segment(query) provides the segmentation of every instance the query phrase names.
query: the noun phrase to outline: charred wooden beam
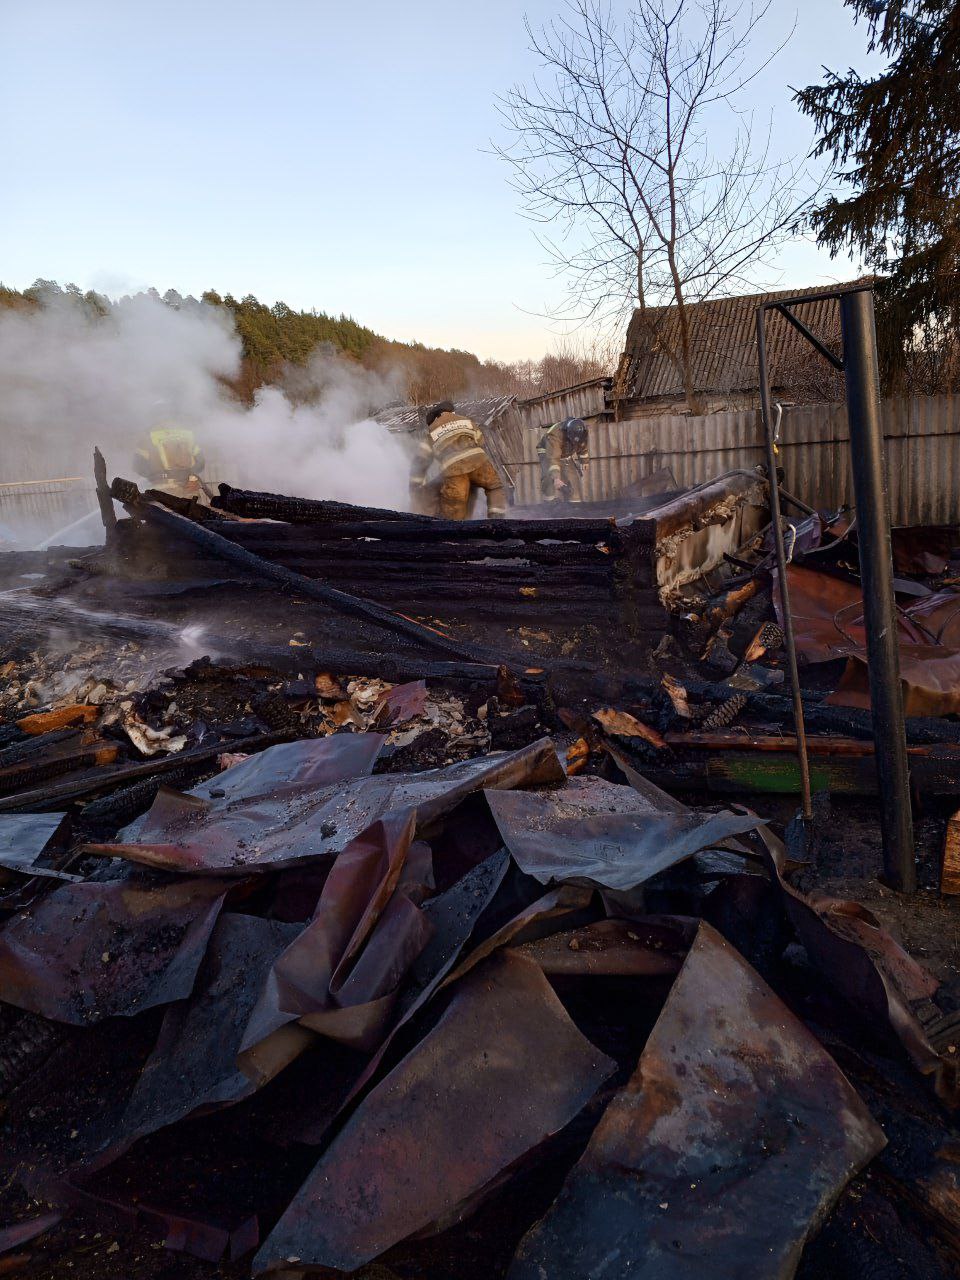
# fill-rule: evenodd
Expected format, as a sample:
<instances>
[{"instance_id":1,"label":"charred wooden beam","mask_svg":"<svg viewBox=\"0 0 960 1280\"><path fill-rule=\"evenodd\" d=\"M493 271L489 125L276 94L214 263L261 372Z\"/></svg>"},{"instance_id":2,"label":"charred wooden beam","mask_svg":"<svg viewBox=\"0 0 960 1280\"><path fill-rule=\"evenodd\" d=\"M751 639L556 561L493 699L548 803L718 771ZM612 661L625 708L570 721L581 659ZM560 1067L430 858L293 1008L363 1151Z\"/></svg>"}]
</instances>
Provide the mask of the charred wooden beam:
<instances>
[{"instance_id":1,"label":"charred wooden beam","mask_svg":"<svg viewBox=\"0 0 960 1280\"><path fill-rule=\"evenodd\" d=\"M258 751L281 742L288 741L291 735L283 733L270 733L221 742L211 746L141 763L119 765L115 767L105 766L56 786L41 787L0 798L0 812L44 812L61 808L65 803L104 793L124 784L144 778L169 774L187 766L214 762L223 751Z\"/></svg>"},{"instance_id":2,"label":"charred wooden beam","mask_svg":"<svg viewBox=\"0 0 960 1280\"><path fill-rule=\"evenodd\" d=\"M113 764L117 759L120 750L117 744L99 740L85 745L78 734L74 743L65 742L52 747L49 751L0 768L0 793L12 793L81 769L101 768Z\"/></svg>"},{"instance_id":3,"label":"charred wooden beam","mask_svg":"<svg viewBox=\"0 0 960 1280\"><path fill-rule=\"evenodd\" d=\"M450 539L471 541L481 537L498 541L518 537L524 541L543 538L577 541L591 541L610 534L615 526L610 518L586 520L557 519L457 521L351 506L347 504L232 490L215 503L215 507L235 514L281 520L294 524L320 525L330 537L351 537L376 536L421 538L425 541Z\"/></svg>"},{"instance_id":4,"label":"charred wooden beam","mask_svg":"<svg viewBox=\"0 0 960 1280\"><path fill-rule=\"evenodd\" d=\"M359 538L385 539L409 542L448 542L471 544L486 541L498 543L514 540L533 542L546 539L561 543L595 544L603 540L616 540L622 535L612 521L531 520L527 521L498 520L492 521L448 521L436 519L424 524L411 520L369 520L323 526L325 536L331 540L349 540ZM652 545L653 529L646 530L646 537L641 536L643 529L641 525L634 538Z\"/></svg>"},{"instance_id":5,"label":"charred wooden beam","mask_svg":"<svg viewBox=\"0 0 960 1280\"><path fill-rule=\"evenodd\" d=\"M610 585L614 577L614 565L569 568L558 566L546 569L514 564L463 564L451 566L431 564L399 564L389 560L367 563L360 568L341 554L336 560L288 550L268 557L274 562L311 577L334 578L356 582L361 575L365 587L370 582L380 581L410 584L429 581L467 589L471 585L489 585L492 580L505 585L520 584L562 591L572 586L601 588ZM652 599L657 594L648 589L648 597Z\"/></svg>"},{"instance_id":6,"label":"charred wooden beam","mask_svg":"<svg viewBox=\"0 0 960 1280\"><path fill-rule=\"evenodd\" d=\"M398 564L435 564L439 566L463 563L522 561L545 566L603 565L611 559L611 551L606 540L599 543L526 541L519 539L495 541L477 539L465 542L398 542L392 539L354 540L351 549L351 560L377 562L386 558ZM295 549L314 556L343 560L344 540L329 537L326 530L306 525L287 525L267 523L232 524L213 520L208 526L232 540L265 556L283 555Z\"/></svg>"},{"instance_id":7,"label":"charred wooden beam","mask_svg":"<svg viewBox=\"0 0 960 1280\"><path fill-rule=\"evenodd\" d=\"M373 603L301 575L256 555L210 529L155 503L137 503L136 512L152 523L218 557L235 564L249 572L295 591L300 595L317 600L344 614L365 619L413 640L425 648L432 649L465 661L485 661L487 655Z\"/></svg>"},{"instance_id":8,"label":"charred wooden beam","mask_svg":"<svg viewBox=\"0 0 960 1280\"><path fill-rule=\"evenodd\" d=\"M99 448L94 449L94 473L97 497L102 520L108 543L113 535L117 522L107 478L106 462Z\"/></svg>"},{"instance_id":9,"label":"charred wooden beam","mask_svg":"<svg viewBox=\"0 0 960 1280\"><path fill-rule=\"evenodd\" d=\"M644 774L659 785L684 790L707 790L722 794L753 793L799 794L801 787L795 735L766 735L732 732L668 734L664 736L671 751L669 762L643 763ZM874 743L857 739L810 736L807 740L812 790L850 795L873 796L877 794ZM925 745L908 746L907 752L912 786L923 795L954 796L960 786L960 747L955 744Z\"/></svg>"},{"instance_id":10,"label":"charred wooden beam","mask_svg":"<svg viewBox=\"0 0 960 1280\"><path fill-rule=\"evenodd\" d=\"M443 661L401 654L367 653L328 646L271 647L241 642L234 646L235 652L246 661L280 669L317 672L326 671L346 676L376 676L394 684L415 680L464 682L470 684L494 683L502 669L500 665ZM535 701L546 686L546 674L542 668L531 665L517 675L522 689Z\"/></svg>"},{"instance_id":11,"label":"charred wooden beam","mask_svg":"<svg viewBox=\"0 0 960 1280\"><path fill-rule=\"evenodd\" d=\"M430 516L417 516L386 509L363 507L337 501L308 499L255 491L241 490L221 482L219 486L219 497L213 501L213 507L247 518L258 517L286 521L293 524L311 524L318 521L330 523L363 519L408 520L422 523L430 521Z\"/></svg>"}]
</instances>

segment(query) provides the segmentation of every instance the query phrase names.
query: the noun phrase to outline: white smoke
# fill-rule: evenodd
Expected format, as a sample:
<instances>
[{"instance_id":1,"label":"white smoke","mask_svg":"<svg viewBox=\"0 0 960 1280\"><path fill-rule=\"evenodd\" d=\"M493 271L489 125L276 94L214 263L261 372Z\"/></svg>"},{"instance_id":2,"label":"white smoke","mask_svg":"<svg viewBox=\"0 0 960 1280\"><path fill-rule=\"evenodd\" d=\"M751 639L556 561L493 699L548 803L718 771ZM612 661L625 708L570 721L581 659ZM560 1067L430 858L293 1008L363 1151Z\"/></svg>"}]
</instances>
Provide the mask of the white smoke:
<instances>
[{"instance_id":1,"label":"white smoke","mask_svg":"<svg viewBox=\"0 0 960 1280\"><path fill-rule=\"evenodd\" d=\"M306 368L293 371L288 388L262 387L250 409L236 401L220 381L238 373L242 345L227 311L188 300L178 309L149 294L120 298L102 318L76 300L54 292L39 310L0 310L0 480L6 483L92 475L92 449L98 444L107 459L108 474L133 478L133 455L145 433L162 420L173 420L192 430L208 460L204 479L299 495L403 509L407 506L408 443L369 418L374 409L399 397L400 380L372 373L331 351L317 352ZM10 523L11 508L0 507L0 522Z\"/></svg>"},{"instance_id":2,"label":"white smoke","mask_svg":"<svg viewBox=\"0 0 960 1280\"><path fill-rule=\"evenodd\" d=\"M304 367L291 370L284 389L268 385L259 389L252 409L238 413L235 406L223 406L209 417L210 437L220 451L235 451L249 487L313 498L324 498L403 510L408 506L409 445L371 418L373 411L398 397L399 378L383 378L329 350L319 350Z\"/></svg>"}]
</instances>

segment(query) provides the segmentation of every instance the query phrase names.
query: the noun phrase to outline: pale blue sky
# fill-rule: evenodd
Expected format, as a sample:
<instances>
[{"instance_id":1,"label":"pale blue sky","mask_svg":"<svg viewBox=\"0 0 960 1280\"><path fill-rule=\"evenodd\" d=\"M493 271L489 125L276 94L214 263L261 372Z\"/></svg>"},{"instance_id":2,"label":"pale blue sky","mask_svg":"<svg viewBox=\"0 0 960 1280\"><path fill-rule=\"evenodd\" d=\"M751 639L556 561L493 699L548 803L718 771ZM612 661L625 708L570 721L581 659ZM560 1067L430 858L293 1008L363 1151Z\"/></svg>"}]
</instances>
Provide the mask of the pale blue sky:
<instances>
[{"instance_id":1,"label":"pale blue sky","mask_svg":"<svg viewBox=\"0 0 960 1280\"><path fill-rule=\"evenodd\" d=\"M149 285L198 294L206 287L336 313L343 311L390 337L464 348L503 359L541 355L553 342L549 323L531 314L559 295L529 223L520 216L502 162L488 152L490 139L502 135L494 97L535 70L522 25L525 11L536 25L557 13L562 1L352 0L0 0L0 281L21 288L42 276L115 293ZM810 144L810 126L792 107L787 86L819 80L821 64L864 66L865 29L855 29L840 0L803 0L791 45L754 85L753 106L762 114L773 110L775 143L782 152L803 153ZM780 284L790 288L850 277L856 268L800 244L782 254ZM775 0L766 24L771 42L794 24L797 4Z\"/></svg>"}]
</instances>

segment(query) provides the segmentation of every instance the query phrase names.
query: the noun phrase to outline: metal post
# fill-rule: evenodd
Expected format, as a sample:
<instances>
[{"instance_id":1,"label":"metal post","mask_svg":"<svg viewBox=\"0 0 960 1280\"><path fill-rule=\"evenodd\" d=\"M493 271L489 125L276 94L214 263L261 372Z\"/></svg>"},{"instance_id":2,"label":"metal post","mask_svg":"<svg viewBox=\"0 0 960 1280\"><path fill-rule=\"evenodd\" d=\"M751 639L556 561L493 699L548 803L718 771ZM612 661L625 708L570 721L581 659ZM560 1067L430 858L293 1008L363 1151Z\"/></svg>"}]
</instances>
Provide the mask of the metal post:
<instances>
[{"instance_id":1,"label":"metal post","mask_svg":"<svg viewBox=\"0 0 960 1280\"><path fill-rule=\"evenodd\" d=\"M859 290L844 293L840 300L847 405L858 532L862 584L885 877L891 885L909 893L916 891L916 867L901 685L887 489L884 463L877 348L872 291Z\"/></svg>"},{"instance_id":2,"label":"metal post","mask_svg":"<svg viewBox=\"0 0 960 1280\"><path fill-rule=\"evenodd\" d=\"M774 447L765 338L765 312L761 308L756 315L757 340L761 407L765 433L771 518L778 568L778 580L789 677L790 677L801 784L802 815L805 821L810 821L813 816L809 767L802 700L790 603L777 476L776 453Z\"/></svg>"}]
</instances>

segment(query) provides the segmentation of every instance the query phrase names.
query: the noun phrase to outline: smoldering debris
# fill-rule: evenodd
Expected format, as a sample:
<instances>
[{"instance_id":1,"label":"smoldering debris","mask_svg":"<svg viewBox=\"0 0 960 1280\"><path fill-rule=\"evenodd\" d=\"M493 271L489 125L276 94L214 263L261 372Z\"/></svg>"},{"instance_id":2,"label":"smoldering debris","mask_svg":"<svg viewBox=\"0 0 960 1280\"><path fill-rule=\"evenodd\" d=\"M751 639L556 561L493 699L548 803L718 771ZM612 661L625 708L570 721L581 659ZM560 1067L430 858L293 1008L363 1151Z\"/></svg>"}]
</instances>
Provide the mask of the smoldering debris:
<instances>
[{"instance_id":1,"label":"smoldering debris","mask_svg":"<svg viewBox=\"0 0 960 1280\"><path fill-rule=\"evenodd\" d=\"M308 591L316 545L372 536L370 514L280 498L302 523L260 517L258 550L294 564L276 578L198 551L177 522L226 525L224 511L163 508L173 521L147 519L152 498L124 490L131 513L106 549L73 562L35 559L28 606L0 613L0 656L7 681L0 723L0 1123L10 1180L0 1204L43 1280L84 1259L98 1275L151 1276L143 1258L161 1258L168 1276L353 1274L433 1280L590 1274L684 1276L694 1271L831 1280L842 1244L845 1275L866 1280L909 1254L923 1280L947 1280L957 1266L956 1175L960 974L929 941L956 924L950 908L920 903L908 921L926 954L913 955L888 928L889 901L852 902L778 840L770 794L742 805L750 785L717 806L703 788L685 804L650 780L689 786L690 740L723 737L782 706L779 637L762 568L754 588L671 579L657 553L689 577L683 533L712 510L703 498L680 500L638 540L644 559L616 560L631 531L605 525L605 551L566 523L425 533L416 521L380 519L375 550L334 591ZM540 567L564 560L643 567L643 590L679 598L633 600L659 628L624 644L630 591L602 602L609 643L586 643L572 602L518 595L518 609L469 614L469 591L438 596L429 616L354 597L367 565L433 546L436 579L477 563L496 575L507 551ZM176 647L189 628L200 654Z\"/></svg>"}]
</instances>

